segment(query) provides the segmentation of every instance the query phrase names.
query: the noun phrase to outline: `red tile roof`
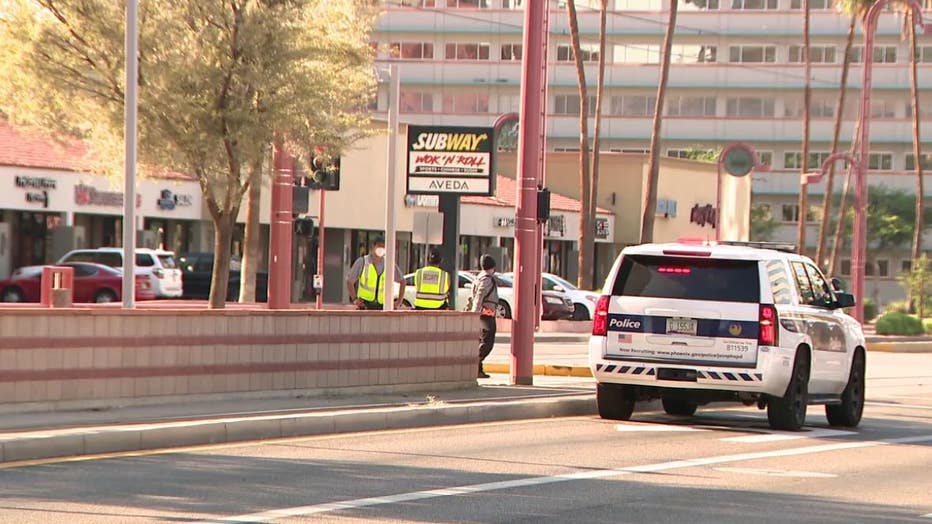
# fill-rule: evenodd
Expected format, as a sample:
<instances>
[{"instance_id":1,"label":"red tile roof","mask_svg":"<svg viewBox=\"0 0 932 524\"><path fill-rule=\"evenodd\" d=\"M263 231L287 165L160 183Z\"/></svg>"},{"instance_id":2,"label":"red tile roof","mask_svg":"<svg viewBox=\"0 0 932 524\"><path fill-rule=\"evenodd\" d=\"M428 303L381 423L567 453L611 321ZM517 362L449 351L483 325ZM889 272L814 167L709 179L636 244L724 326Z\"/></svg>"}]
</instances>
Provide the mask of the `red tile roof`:
<instances>
[{"instance_id":1,"label":"red tile roof","mask_svg":"<svg viewBox=\"0 0 932 524\"><path fill-rule=\"evenodd\" d=\"M89 153L87 145L76 139L56 140L49 134L31 128L15 127L0 119L0 166L10 166L56 170L81 173L88 171L91 165L87 160ZM151 169L145 174L149 178L180 180L194 180L191 176L162 169Z\"/></svg>"},{"instance_id":2,"label":"red tile roof","mask_svg":"<svg viewBox=\"0 0 932 524\"><path fill-rule=\"evenodd\" d=\"M461 198L461 203L466 203L484 205L491 205L501 207L515 207L517 203L517 181L501 175L498 175L496 179L496 188L495 195L490 197L482 196L465 196ZM581 203L579 200L555 193L551 193L551 209L560 211L579 212L581 209ZM605 214L614 214L609 209L597 208L597 212Z\"/></svg>"}]
</instances>

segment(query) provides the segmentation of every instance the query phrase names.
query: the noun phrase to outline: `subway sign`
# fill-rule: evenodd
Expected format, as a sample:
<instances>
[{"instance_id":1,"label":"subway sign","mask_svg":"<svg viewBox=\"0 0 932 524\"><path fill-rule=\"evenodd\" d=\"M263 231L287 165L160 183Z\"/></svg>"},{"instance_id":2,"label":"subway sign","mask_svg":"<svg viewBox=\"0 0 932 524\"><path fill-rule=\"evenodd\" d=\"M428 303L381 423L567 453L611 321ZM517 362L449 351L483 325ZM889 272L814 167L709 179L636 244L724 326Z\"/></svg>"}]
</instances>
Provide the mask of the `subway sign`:
<instances>
[{"instance_id":1,"label":"subway sign","mask_svg":"<svg viewBox=\"0 0 932 524\"><path fill-rule=\"evenodd\" d=\"M415 195L422 194L435 195L446 194L491 196L494 192L492 167L493 157L494 131L492 127L416 126L408 126L407 145L407 194Z\"/></svg>"}]
</instances>

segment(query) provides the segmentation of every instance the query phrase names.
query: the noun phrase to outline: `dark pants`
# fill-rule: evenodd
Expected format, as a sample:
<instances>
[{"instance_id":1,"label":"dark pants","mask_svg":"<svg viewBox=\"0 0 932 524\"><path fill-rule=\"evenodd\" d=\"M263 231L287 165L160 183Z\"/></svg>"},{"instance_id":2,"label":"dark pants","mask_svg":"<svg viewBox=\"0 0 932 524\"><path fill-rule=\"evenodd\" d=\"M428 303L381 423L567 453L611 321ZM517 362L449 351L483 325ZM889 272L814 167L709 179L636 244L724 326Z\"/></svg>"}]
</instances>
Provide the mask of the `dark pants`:
<instances>
[{"instance_id":1,"label":"dark pants","mask_svg":"<svg viewBox=\"0 0 932 524\"><path fill-rule=\"evenodd\" d=\"M445 304L438 308L429 308L417 306L416 305L415 310L435 311L444 310L449 310L449 304Z\"/></svg>"},{"instance_id":2,"label":"dark pants","mask_svg":"<svg viewBox=\"0 0 932 524\"><path fill-rule=\"evenodd\" d=\"M368 310L382 310L384 306L376 301L363 301L363 306L359 309Z\"/></svg>"},{"instance_id":3,"label":"dark pants","mask_svg":"<svg viewBox=\"0 0 932 524\"><path fill-rule=\"evenodd\" d=\"M479 365L481 370L483 360L492 352L496 334L496 318L493 316L480 316L480 334L479 357Z\"/></svg>"}]
</instances>

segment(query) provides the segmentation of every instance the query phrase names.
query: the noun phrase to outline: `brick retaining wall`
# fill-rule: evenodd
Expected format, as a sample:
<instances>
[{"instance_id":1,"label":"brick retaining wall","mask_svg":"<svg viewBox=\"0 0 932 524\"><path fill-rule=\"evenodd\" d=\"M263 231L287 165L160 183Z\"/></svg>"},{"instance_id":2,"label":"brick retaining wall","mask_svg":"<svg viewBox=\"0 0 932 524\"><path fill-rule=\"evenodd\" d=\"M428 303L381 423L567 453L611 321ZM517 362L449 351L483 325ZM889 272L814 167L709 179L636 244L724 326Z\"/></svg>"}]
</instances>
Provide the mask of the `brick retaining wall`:
<instances>
[{"instance_id":1,"label":"brick retaining wall","mask_svg":"<svg viewBox=\"0 0 932 524\"><path fill-rule=\"evenodd\" d=\"M191 310L124 310L108 308L64 309L14 309L0 311L0 407L29 403L52 403L56 406L106 404L114 400L151 399L155 397L303 390L327 391L364 387L382 390L476 384L478 324L472 315L454 312L272 311L267 309Z\"/></svg>"}]
</instances>

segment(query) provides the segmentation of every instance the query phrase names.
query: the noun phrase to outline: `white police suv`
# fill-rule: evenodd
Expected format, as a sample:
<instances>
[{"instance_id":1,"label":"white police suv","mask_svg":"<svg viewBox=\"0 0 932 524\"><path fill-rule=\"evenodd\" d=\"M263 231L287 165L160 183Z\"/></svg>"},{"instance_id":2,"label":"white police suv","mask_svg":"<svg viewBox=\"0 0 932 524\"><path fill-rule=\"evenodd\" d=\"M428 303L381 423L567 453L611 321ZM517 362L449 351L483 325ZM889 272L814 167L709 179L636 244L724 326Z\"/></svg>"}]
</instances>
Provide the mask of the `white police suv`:
<instances>
[{"instance_id":1,"label":"white police suv","mask_svg":"<svg viewBox=\"0 0 932 524\"><path fill-rule=\"evenodd\" d=\"M604 419L629 420L637 400L661 399L666 413L691 417L699 405L721 401L736 401L766 409L771 428L797 431L804 423L808 404L824 404L830 425L855 427L861 420L865 391L865 341L860 324L842 310L854 305L854 297L837 289L839 281L828 281L810 259L790 252L791 246L760 243L686 242L632 246L622 251L607 278L596 307L589 349L590 366L597 383L598 411Z\"/></svg>"}]
</instances>

